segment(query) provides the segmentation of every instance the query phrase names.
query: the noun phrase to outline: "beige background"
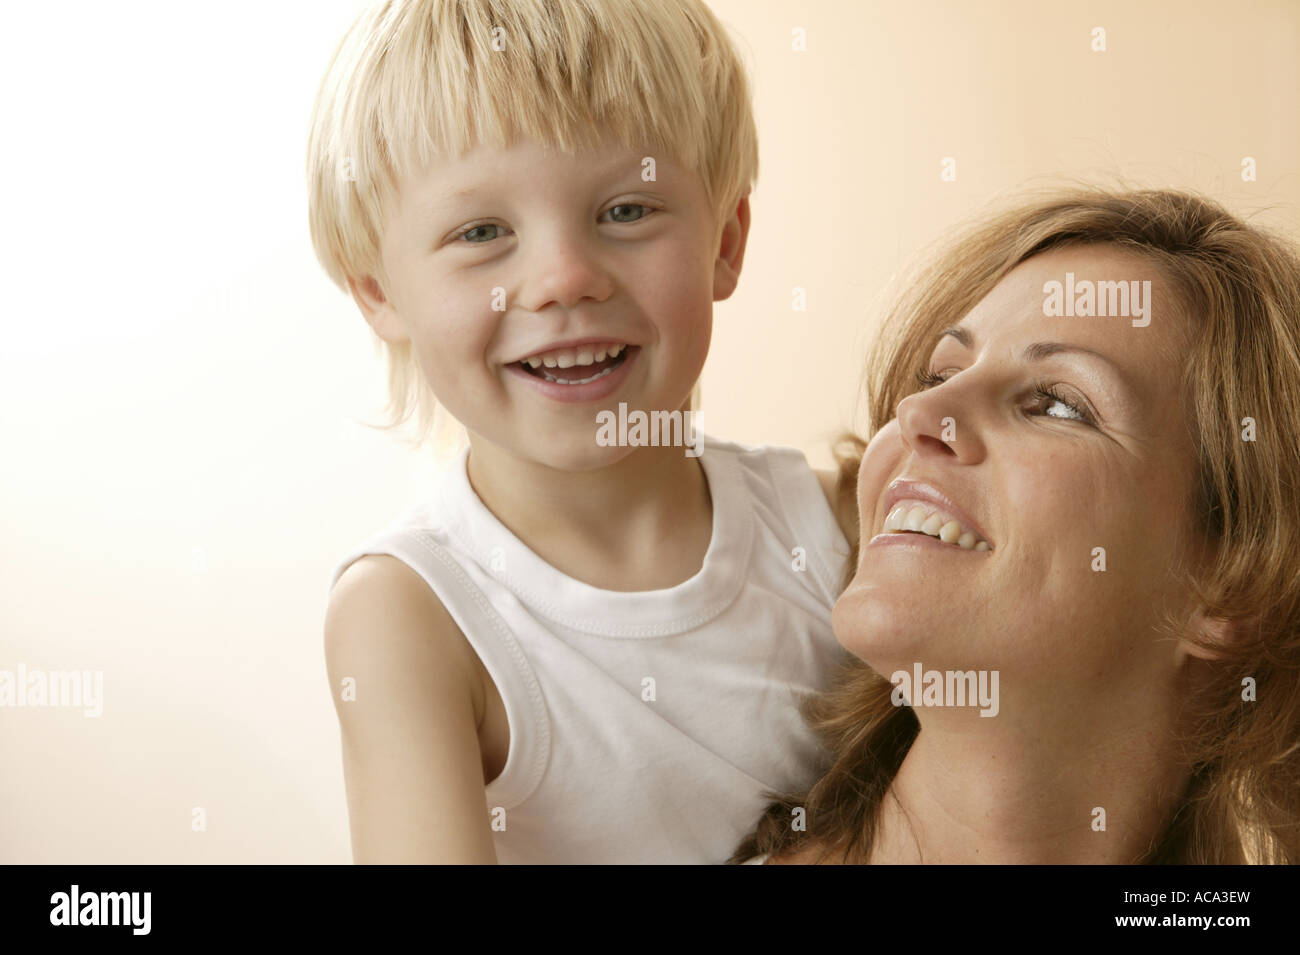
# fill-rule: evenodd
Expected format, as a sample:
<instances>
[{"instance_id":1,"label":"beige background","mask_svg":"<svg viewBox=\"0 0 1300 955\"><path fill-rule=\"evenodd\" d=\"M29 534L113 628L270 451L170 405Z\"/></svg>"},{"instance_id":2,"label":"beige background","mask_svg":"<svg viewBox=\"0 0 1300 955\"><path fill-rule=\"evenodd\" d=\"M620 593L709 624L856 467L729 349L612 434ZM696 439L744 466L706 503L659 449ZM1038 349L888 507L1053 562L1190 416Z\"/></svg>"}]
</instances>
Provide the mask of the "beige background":
<instances>
[{"instance_id":1,"label":"beige background","mask_svg":"<svg viewBox=\"0 0 1300 955\"><path fill-rule=\"evenodd\" d=\"M302 173L308 109L330 52L359 7L357 1L244 2L201 9L166 2L10 8L0 40L0 95L11 136L0 157L8 204L0 251L8 273L0 365L0 669L103 670L105 714L94 720L76 710L0 708L0 861L33 863L348 862L350 854L337 733L319 633L329 574L345 550L423 493L435 461L357 423L374 418L383 398L382 369L360 315L315 265L306 233ZM1070 177L1197 188L1294 235L1300 230L1300 7L1286 0L1048 3L713 0L714 9L742 35L754 66L762 165L746 267L737 296L717 308L714 345L704 377L702 428L735 441L796 445L825 465L827 438L852 421L861 362L890 276L915 253L1018 185ZM1258 182L1240 181L1241 157L1256 157ZM808 311L791 311L792 287L807 288ZM1106 28L1107 52L1090 51L1092 27ZM942 157L956 158L957 181L940 181ZM793 28L807 30L807 52L791 51ZM192 808L206 810L207 831L191 831Z\"/></svg>"}]
</instances>

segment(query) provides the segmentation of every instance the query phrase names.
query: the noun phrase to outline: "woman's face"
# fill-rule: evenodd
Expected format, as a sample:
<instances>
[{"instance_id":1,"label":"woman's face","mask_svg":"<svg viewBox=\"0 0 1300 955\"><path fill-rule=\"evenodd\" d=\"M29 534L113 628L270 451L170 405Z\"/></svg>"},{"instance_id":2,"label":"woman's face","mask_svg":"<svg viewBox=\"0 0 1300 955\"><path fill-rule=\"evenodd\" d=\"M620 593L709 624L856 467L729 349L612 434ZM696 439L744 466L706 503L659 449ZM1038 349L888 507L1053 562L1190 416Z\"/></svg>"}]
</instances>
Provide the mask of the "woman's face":
<instances>
[{"instance_id":1,"label":"woman's face","mask_svg":"<svg viewBox=\"0 0 1300 955\"><path fill-rule=\"evenodd\" d=\"M886 676L901 668L999 670L1004 700L1016 685L1055 693L1069 683L1088 687L1095 700L1167 686L1180 659L1170 641L1154 640L1151 631L1162 603L1182 609L1188 596L1168 574L1190 545L1195 453L1180 387L1188 320L1151 262L1113 246L1093 245L1059 249L1022 263L936 343L924 372L943 379L899 402L895 419L877 433L866 450L858 485L862 546L856 575L834 609L833 624L840 643ZM1052 281L1079 299L1087 282L1135 282L1140 297L1125 316L1045 316L1046 284ZM936 512L928 531L955 519L956 526L939 532L952 543L921 533L886 533L886 520L895 508L890 489L901 479L920 485L901 492L903 516L919 505L914 521ZM1138 316L1137 307L1148 308L1149 322Z\"/></svg>"}]
</instances>

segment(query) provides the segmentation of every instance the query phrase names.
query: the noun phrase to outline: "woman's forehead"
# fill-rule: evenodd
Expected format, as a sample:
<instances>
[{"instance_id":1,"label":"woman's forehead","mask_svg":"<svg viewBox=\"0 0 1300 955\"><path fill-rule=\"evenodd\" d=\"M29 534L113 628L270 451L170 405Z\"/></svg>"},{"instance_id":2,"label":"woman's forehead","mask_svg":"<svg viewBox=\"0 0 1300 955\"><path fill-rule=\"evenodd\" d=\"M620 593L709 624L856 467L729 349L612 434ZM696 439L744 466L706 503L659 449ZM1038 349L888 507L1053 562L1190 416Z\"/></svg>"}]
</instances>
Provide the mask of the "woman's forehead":
<instances>
[{"instance_id":1,"label":"woman's forehead","mask_svg":"<svg viewBox=\"0 0 1300 955\"><path fill-rule=\"evenodd\" d=\"M946 337L980 350L984 345L1025 347L1030 344L1053 344L1091 350L1134 375L1150 375L1164 370L1177 374L1183 357L1187 331L1185 311L1159 266L1147 256L1110 246L1092 245L1057 249L1022 262L1006 276L954 326L958 333L936 336L936 346Z\"/></svg>"}]
</instances>

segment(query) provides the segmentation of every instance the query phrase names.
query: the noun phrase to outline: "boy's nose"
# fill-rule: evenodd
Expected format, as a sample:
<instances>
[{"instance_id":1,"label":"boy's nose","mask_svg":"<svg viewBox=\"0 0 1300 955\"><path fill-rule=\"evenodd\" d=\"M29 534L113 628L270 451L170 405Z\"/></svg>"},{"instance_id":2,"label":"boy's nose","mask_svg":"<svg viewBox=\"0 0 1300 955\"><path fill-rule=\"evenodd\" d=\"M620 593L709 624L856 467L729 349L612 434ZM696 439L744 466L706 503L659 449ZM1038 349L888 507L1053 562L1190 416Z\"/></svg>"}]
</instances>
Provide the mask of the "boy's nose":
<instances>
[{"instance_id":1,"label":"boy's nose","mask_svg":"<svg viewBox=\"0 0 1300 955\"><path fill-rule=\"evenodd\" d=\"M575 306L585 299L602 302L613 293L613 280L607 269L580 240L557 239L551 240L528 257L527 269L519 296L519 304L530 311L539 311L551 305L567 308Z\"/></svg>"}]
</instances>

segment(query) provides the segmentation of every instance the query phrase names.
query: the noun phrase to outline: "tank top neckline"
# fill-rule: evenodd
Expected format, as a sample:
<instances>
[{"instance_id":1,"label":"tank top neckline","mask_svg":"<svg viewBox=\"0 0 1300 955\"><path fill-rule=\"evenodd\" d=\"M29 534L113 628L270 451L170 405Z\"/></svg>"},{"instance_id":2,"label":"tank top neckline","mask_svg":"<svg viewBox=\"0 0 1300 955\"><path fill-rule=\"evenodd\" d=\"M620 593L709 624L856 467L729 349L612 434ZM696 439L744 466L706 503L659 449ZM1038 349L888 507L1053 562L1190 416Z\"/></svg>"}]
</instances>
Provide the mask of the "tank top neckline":
<instances>
[{"instance_id":1,"label":"tank top neckline","mask_svg":"<svg viewBox=\"0 0 1300 955\"><path fill-rule=\"evenodd\" d=\"M735 600L744 584L754 535L752 513L743 505L745 490L737 462L729 449L701 433L701 462L712 503L712 532L702 566L692 577L668 589L624 592L601 589L560 572L520 540L487 508L470 485L467 470L469 448L463 449L439 483L438 495L444 505L448 531L472 554L482 570L512 592L530 611L571 629L601 636L633 638L666 636L697 628L720 614Z\"/></svg>"}]
</instances>

